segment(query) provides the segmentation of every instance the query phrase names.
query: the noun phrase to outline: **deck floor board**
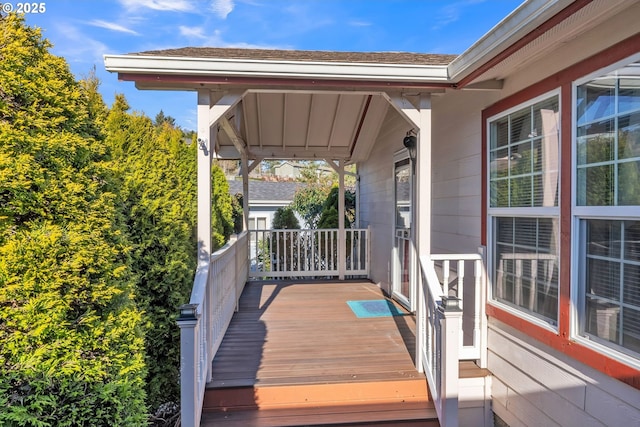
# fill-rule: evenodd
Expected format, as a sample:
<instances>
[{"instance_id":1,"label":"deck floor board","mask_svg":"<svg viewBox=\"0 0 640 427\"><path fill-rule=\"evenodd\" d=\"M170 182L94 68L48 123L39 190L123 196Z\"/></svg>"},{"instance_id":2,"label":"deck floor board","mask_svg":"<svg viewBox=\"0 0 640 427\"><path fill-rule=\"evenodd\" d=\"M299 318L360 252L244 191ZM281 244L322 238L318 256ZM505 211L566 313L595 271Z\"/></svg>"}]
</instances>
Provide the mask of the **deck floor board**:
<instances>
[{"instance_id":1,"label":"deck floor board","mask_svg":"<svg viewBox=\"0 0 640 427\"><path fill-rule=\"evenodd\" d=\"M415 317L409 314L399 316L372 318L358 318L347 305L347 301L385 299L384 295L378 287L366 281L324 282L251 282L247 284L239 303L240 310L235 314L213 363L213 380L209 387L222 387L240 384L265 386L287 384L306 384L340 382L346 379L390 380L425 377L416 371L412 356L415 343Z\"/></svg>"}]
</instances>

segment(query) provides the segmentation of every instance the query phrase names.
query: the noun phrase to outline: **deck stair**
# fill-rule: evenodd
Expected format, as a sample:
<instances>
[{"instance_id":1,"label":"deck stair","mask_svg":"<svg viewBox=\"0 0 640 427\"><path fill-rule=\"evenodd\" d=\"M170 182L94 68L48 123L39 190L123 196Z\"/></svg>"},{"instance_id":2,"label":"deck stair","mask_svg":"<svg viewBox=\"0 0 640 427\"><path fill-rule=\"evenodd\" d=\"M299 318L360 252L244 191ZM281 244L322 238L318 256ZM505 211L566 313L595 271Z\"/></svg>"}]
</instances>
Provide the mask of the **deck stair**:
<instances>
[{"instance_id":1,"label":"deck stair","mask_svg":"<svg viewBox=\"0 0 640 427\"><path fill-rule=\"evenodd\" d=\"M425 375L416 372L411 352L415 345L415 320L413 315L375 318L357 318L345 302L352 300L372 300L386 298L378 287L368 282L289 283L277 282L254 282L247 285L240 301L240 310L235 314L213 362L212 381L206 389L201 426L230 426L405 425L439 426L435 410L429 399Z\"/></svg>"},{"instance_id":2,"label":"deck stair","mask_svg":"<svg viewBox=\"0 0 640 427\"><path fill-rule=\"evenodd\" d=\"M221 388L211 388L207 390L201 426L229 426L264 427L268 426L377 425L407 425L438 426L436 412L428 398L424 377L406 380L370 381L339 383Z\"/></svg>"}]
</instances>

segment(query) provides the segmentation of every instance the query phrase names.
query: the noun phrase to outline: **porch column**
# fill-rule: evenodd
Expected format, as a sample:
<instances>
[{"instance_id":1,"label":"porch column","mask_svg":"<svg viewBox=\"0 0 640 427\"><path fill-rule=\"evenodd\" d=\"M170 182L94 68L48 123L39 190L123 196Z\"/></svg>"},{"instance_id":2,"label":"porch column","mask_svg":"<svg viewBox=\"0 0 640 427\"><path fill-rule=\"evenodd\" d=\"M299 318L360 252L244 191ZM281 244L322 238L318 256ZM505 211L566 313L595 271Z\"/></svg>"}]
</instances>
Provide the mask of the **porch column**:
<instances>
[{"instance_id":1,"label":"porch column","mask_svg":"<svg viewBox=\"0 0 640 427\"><path fill-rule=\"evenodd\" d=\"M338 216L338 244L339 242L338 251L338 268L339 280L344 280L346 271L346 244L345 221L344 222L345 210L344 165L344 161L339 161L337 170L338 170L339 183Z\"/></svg>"},{"instance_id":2,"label":"porch column","mask_svg":"<svg viewBox=\"0 0 640 427\"><path fill-rule=\"evenodd\" d=\"M243 153L241 161L242 181L243 187L243 231L249 230L249 169L248 158L246 154Z\"/></svg>"},{"instance_id":3,"label":"porch column","mask_svg":"<svg viewBox=\"0 0 640 427\"><path fill-rule=\"evenodd\" d=\"M212 147L211 140L212 135L210 123L211 93L209 90L198 90L197 119L197 219L198 263L208 263L210 259L212 249L211 238L211 196L212 192L211 181L211 151L210 147Z\"/></svg>"},{"instance_id":4,"label":"porch column","mask_svg":"<svg viewBox=\"0 0 640 427\"><path fill-rule=\"evenodd\" d=\"M416 183L416 203L415 216L413 224L416 224L415 239L417 250L416 263L423 256L429 257L431 253L431 149L431 94L421 94L418 101L417 126ZM425 325L420 321L417 325L416 338L416 364L419 371L423 371L422 348L427 344L423 342L425 336L424 331ZM424 304L425 296L420 274L417 274L417 288L418 310L426 310ZM419 312L417 318L421 317L424 312Z\"/></svg>"},{"instance_id":5,"label":"porch column","mask_svg":"<svg viewBox=\"0 0 640 427\"><path fill-rule=\"evenodd\" d=\"M415 163L416 169L416 183L413 224L415 224L412 236L416 247L417 254L415 262L419 263L420 257L425 256L430 257L431 249L431 93L424 93L413 95L397 94L387 94L389 102L405 119L417 134L417 150ZM420 274L416 274L416 317L418 321L416 327L416 347L415 352L416 367L421 373L423 370L422 349L425 344L424 339L424 315L426 308L424 304L425 297Z\"/></svg>"}]
</instances>

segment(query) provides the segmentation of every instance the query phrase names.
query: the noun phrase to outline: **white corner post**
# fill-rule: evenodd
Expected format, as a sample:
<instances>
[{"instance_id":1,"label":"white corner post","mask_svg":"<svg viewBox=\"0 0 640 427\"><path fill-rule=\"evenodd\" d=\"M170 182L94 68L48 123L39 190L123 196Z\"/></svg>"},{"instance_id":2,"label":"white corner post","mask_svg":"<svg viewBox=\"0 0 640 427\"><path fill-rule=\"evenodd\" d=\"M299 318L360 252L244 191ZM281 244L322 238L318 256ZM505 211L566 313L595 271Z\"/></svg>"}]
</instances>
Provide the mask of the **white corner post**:
<instances>
[{"instance_id":1,"label":"white corner post","mask_svg":"<svg viewBox=\"0 0 640 427\"><path fill-rule=\"evenodd\" d=\"M338 266L339 280L344 280L346 273L346 251L347 247L344 216L345 218L345 197L344 162L339 160L338 167L339 184L338 215L338 234L339 232L338 240L339 244L338 249Z\"/></svg>"},{"instance_id":2,"label":"white corner post","mask_svg":"<svg viewBox=\"0 0 640 427\"><path fill-rule=\"evenodd\" d=\"M417 252L415 259L417 264L422 256L430 257L431 251L431 149L432 142L431 113L431 93L424 93L416 95L388 94L388 101L405 119L417 134L416 173L416 183L413 224L416 224L413 236ZM424 304L425 298L421 274L414 274L416 284L412 284L412 288L415 292L416 300L416 317L417 321L415 357L416 367L422 373L424 369L421 349L424 345L423 340L425 335L424 326L425 312L426 308ZM419 265L415 265L415 271L419 271Z\"/></svg>"},{"instance_id":3,"label":"white corner post","mask_svg":"<svg viewBox=\"0 0 640 427\"><path fill-rule=\"evenodd\" d=\"M338 207L338 233L337 256L338 276L339 280L344 280L346 275L346 235L344 218L345 216L345 183L344 178L345 174L344 165L344 160L339 160L335 161L331 159L325 158L325 162L338 174L339 182Z\"/></svg>"},{"instance_id":4,"label":"white corner post","mask_svg":"<svg viewBox=\"0 0 640 427\"><path fill-rule=\"evenodd\" d=\"M461 334L462 310L460 306L461 300L455 297L451 297L443 296L442 305L438 308L441 325L441 344L442 354L447 356L441 358L441 364L439 374L441 383L442 405L439 422L442 427L458 427L459 423L458 411L459 407L459 354L461 338Z\"/></svg>"},{"instance_id":5,"label":"white corner post","mask_svg":"<svg viewBox=\"0 0 640 427\"><path fill-rule=\"evenodd\" d=\"M243 231L249 230L249 169L248 158L245 152L241 157L242 184L243 196Z\"/></svg>"},{"instance_id":6,"label":"white corner post","mask_svg":"<svg viewBox=\"0 0 640 427\"><path fill-rule=\"evenodd\" d=\"M210 90L198 90L197 121L197 229L198 251L198 263L208 263L212 252L211 235L211 196L212 192L211 179L212 157L212 135L209 117L211 105L211 94Z\"/></svg>"}]
</instances>

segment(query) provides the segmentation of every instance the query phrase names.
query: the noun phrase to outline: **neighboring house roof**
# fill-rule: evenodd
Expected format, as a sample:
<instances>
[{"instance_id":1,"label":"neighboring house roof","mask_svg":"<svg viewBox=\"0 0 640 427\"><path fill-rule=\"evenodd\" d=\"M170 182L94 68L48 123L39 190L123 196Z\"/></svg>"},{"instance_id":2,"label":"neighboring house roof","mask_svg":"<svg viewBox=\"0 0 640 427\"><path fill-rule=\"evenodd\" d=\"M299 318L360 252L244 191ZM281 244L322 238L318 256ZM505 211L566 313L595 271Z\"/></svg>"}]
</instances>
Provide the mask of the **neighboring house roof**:
<instances>
[{"instance_id":1,"label":"neighboring house roof","mask_svg":"<svg viewBox=\"0 0 640 427\"><path fill-rule=\"evenodd\" d=\"M293 201L294 196L297 190L305 186L305 184L298 182L283 182L261 181L249 181L249 200L250 204L265 204L265 202L281 202L277 204L288 204ZM229 185L229 192L232 194L242 194L242 181L228 181Z\"/></svg>"}]
</instances>

